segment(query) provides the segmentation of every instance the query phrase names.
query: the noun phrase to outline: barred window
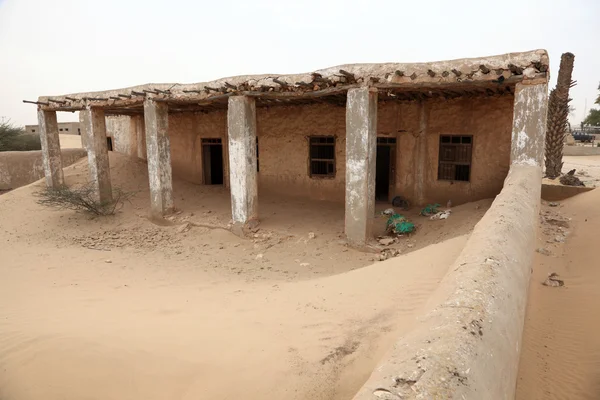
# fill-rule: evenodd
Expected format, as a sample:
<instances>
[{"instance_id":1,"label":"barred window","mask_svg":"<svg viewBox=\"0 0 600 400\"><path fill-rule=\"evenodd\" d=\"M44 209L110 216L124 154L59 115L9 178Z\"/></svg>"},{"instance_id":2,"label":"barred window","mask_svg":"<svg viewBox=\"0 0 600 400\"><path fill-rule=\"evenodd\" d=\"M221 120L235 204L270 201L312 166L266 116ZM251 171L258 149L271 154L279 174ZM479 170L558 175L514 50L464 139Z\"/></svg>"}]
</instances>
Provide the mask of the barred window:
<instances>
[{"instance_id":1,"label":"barred window","mask_svg":"<svg viewBox=\"0 0 600 400\"><path fill-rule=\"evenodd\" d=\"M460 136L440 135L438 175L438 180L470 181L470 175L472 155L472 146L473 136Z\"/></svg>"},{"instance_id":2,"label":"barred window","mask_svg":"<svg viewBox=\"0 0 600 400\"><path fill-rule=\"evenodd\" d=\"M311 136L309 139L309 172L311 177L335 177L335 136Z\"/></svg>"}]
</instances>

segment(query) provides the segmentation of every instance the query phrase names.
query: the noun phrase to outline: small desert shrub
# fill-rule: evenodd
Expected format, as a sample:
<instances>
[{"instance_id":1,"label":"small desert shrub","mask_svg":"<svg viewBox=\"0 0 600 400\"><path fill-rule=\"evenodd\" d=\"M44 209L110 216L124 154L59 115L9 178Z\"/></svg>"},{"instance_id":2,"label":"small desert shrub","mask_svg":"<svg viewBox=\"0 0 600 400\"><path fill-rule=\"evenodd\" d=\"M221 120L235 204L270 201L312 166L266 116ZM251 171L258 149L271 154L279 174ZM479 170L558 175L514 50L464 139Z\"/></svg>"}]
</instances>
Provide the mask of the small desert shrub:
<instances>
[{"instance_id":1,"label":"small desert shrub","mask_svg":"<svg viewBox=\"0 0 600 400\"><path fill-rule=\"evenodd\" d=\"M0 151L22 151L41 150L41 144L39 136L34 134L26 134L22 128L14 125L9 120L2 120L0 123Z\"/></svg>"},{"instance_id":2,"label":"small desert shrub","mask_svg":"<svg viewBox=\"0 0 600 400\"><path fill-rule=\"evenodd\" d=\"M38 204L59 209L68 209L100 216L112 215L123 206L124 202L129 200L135 193L129 192L125 192L119 188L113 188L113 200L108 202L100 202L96 199L94 186L91 182L78 187L70 187L64 186L57 188L46 188L36 194Z\"/></svg>"}]
</instances>

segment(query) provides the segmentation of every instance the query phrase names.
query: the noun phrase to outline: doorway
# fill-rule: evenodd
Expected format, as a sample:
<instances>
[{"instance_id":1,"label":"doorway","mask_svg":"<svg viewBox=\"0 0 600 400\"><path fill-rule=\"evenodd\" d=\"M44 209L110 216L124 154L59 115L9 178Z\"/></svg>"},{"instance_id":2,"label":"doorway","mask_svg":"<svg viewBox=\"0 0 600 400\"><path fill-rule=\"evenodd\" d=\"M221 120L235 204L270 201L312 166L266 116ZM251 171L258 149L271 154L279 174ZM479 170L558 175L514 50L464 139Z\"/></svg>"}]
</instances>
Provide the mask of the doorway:
<instances>
[{"instance_id":1,"label":"doorway","mask_svg":"<svg viewBox=\"0 0 600 400\"><path fill-rule=\"evenodd\" d=\"M396 138L382 137L378 137L377 142L375 192L376 201L390 201L391 189L394 185L395 157Z\"/></svg>"},{"instance_id":2,"label":"doorway","mask_svg":"<svg viewBox=\"0 0 600 400\"><path fill-rule=\"evenodd\" d=\"M203 178L204 184L209 185L222 185L224 176L223 171L223 151L221 139L202 139Z\"/></svg>"}]
</instances>

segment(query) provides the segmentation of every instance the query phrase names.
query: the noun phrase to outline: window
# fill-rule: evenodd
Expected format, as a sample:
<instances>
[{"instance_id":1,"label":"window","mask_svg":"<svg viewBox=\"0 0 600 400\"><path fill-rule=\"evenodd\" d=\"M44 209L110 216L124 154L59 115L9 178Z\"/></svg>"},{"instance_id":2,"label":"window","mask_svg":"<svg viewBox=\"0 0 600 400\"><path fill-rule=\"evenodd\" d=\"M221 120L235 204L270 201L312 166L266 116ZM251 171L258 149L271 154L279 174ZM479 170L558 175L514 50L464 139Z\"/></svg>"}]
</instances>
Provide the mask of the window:
<instances>
[{"instance_id":1,"label":"window","mask_svg":"<svg viewBox=\"0 0 600 400\"><path fill-rule=\"evenodd\" d=\"M60 128L59 131L63 131L63 128Z\"/></svg>"},{"instance_id":2,"label":"window","mask_svg":"<svg viewBox=\"0 0 600 400\"><path fill-rule=\"evenodd\" d=\"M472 136L460 136L440 135L438 176L438 180L470 181L470 175L472 152Z\"/></svg>"},{"instance_id":3,"label":"window","mask_svg":"<svg viewBox=\"0 0 600 400\"><path fill-rule=\"evenodd\" d=\"M35 133L37 131L34 129L32 129L32 132Z\"/></svg>"},{"instance_id":4,"label":"window","mask_svg":"<svg viewBox=\"0 0 600 400\"><path fill-rule=\"evenodd\" d=\"M67 131L70 129L66 128L63 130Z\"/></svg>"},{"instance_id":5,"label":"window","mask_svg":"<svg viewBox=\"0 0 600 400\"><path fill-rule=\"evenodd\" d=\"M309 139L309 171L311 177L335 177L335 136L311 136Z\"/></svg>"},{"instance_id":6,"label":"window","mask_svg":"<svg viewBox=\"0 0 600 400\"><path fill-rule=\"evenodd\" d=\"M81 134L80 128L76 129L78 130L78 135L82 135Z\"/></svg>"}]
</instances>

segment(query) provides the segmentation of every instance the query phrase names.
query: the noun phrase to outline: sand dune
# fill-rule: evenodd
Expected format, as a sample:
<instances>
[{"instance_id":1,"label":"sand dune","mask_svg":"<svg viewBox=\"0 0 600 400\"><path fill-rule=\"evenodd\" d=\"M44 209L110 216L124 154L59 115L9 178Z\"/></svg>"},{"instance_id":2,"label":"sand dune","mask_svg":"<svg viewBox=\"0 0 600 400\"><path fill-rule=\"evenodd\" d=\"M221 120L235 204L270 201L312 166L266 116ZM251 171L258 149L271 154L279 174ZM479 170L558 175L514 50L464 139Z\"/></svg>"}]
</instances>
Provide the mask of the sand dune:
<instances>
[{"instance_id":1,"label":"sand dune","mask_svg":"<svg viewBox=\"0 0 600 400\"><path fill-rule=\"evenodd\" d=\"M597 253L600 221L600 190L596 189L565 201L557 208L544 206L542 211L545 221L542 225L539 246L551 251L550 255L537 254L533 273L526 319L516 398L520 400L557 400L561 399L584 400L600 400L600 321L600 264ZM565 283L564 287L542 287L541 282L552 272L558 273ZM567 237L565 242L556 242L563 236Z\"/></svg>"},{"instance_id":2,"label":"sand dune","mask_svg":"<svg viewBox=\"0 0 600 400\"><path fill-rule=\"evenodd\" d=\"M0 400L131 399L349 399L355 393L393 342L413 327L426 302L462 248L485 203L457 208L451 219L435 224L422 223L420 233L409 239L418 250L371 266L373 255L353 251L338 243L344 214L337 205L286 202L279 206L262 200L265 227L251 240L241 239L218 227L227 223L229 208L220 189L175 182L177 202L182 211L171 223L181 223L180 219L206 223L214 228L197 227L180 234L179 225L155 226L145 218L148 203L145 163L111 153L112 183L141 193L116 216L98 220L70 211L53 211L37 205L32 194L41 189L41 182L0 196L0 240L3 244L0 274ZM88 175L85 160L64 170L68 183L81 182ZM307 240L306 231L316 231L316 239ZM287 230L279 233L276 228L287 221Z\"/></svg>"}]
</instances>

